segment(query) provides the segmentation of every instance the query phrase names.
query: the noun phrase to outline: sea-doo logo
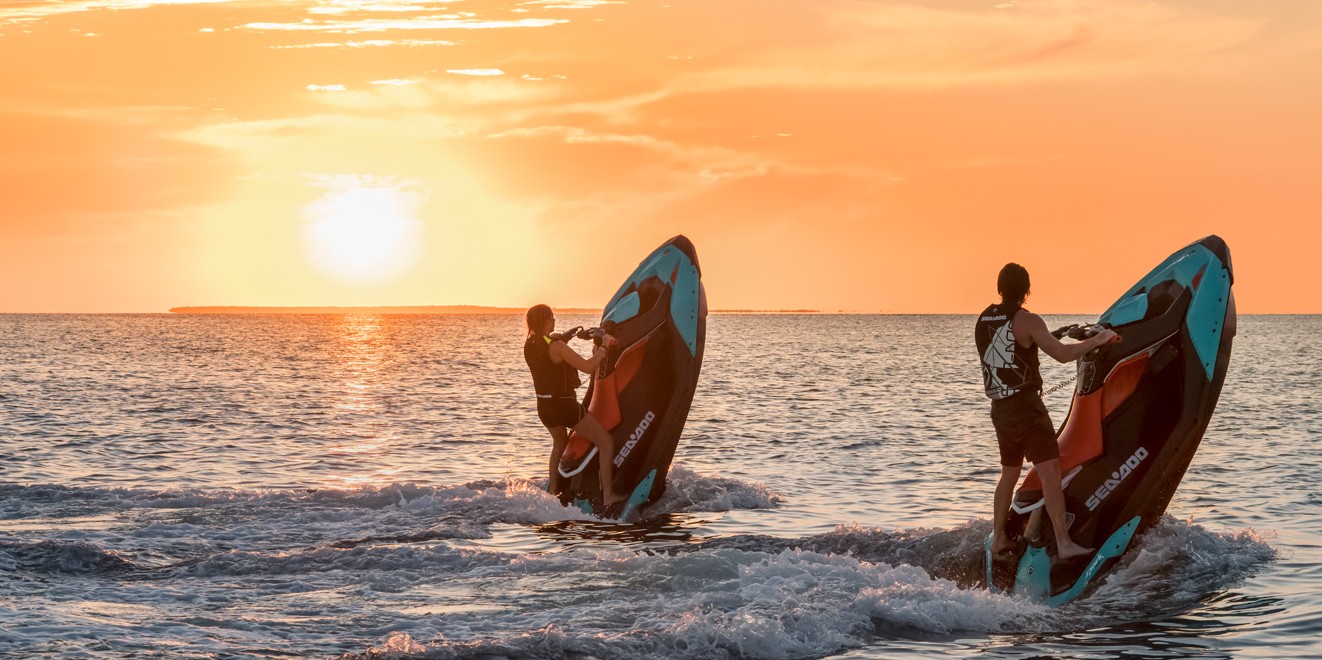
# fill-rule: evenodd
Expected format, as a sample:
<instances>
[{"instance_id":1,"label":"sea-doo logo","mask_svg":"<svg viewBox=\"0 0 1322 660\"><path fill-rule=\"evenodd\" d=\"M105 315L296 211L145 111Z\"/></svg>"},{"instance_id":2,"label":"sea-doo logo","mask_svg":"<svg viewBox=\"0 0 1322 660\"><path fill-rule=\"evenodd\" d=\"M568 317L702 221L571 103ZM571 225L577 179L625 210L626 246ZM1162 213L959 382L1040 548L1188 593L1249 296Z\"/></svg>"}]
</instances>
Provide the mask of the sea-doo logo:
<instances>
[{"instance_id":1,"label":"sea-doo logo","mask_svg":"<svg viewBox=\"0 0 1322 660\"><path fill-rule=\"evenodd\" d=\"M630 436L628 441L620 451L613 461L614 465L619 468L648 428L655 417L653 411L648 411L640 422L636 429Z\"/></svg>"},{"instance_id":2,"label":"sea-doo logo","mask_svg":"<svg viewBox=\"0 0 1322 660\"><path fill-rule=\"evenodd\" d=\"M1116 471L1112 473L1111 478L1105 481L1085 503L1089 511L1095 510L1107 496L1119 486L1123 480L1130 476L1142 461L1150 454L1144 447L1139 447Z\"/></svg>"}]
</instances>

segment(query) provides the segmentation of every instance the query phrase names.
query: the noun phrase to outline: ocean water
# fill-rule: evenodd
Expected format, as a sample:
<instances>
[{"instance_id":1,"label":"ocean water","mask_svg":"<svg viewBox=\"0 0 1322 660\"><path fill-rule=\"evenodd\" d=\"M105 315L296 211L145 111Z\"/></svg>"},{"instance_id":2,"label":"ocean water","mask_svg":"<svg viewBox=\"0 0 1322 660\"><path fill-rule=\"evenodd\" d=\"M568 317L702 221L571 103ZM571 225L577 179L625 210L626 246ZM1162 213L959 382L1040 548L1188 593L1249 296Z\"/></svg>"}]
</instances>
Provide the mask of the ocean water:
<instances>
[{"instance_id":1,"label":"ocean water","mask_svg":"<svg viewBox=\"0 0 1322 660\"><path fill-rule=\"evenodd\" d=\"M1321 316L1244 316L1219 408L1167 515L1090 596L1057 610L974 587L998 467L971 340L972 316L711 316L704 370L665 496L637 525L612 524L562 507L543 491L550 442L536 418L518 316L169 316L0 315L0 657L139 658L778 658L1027 657L1148 658L1322 657L1322 447L1318 438ZM1047 398L1057 424L1068 406L1067 388ZM1069 378L1070 366L1043 364L1048 386ZM1049 323L1087 321L1088 317L1049 317Z\"/></svg>"}]
</instances>

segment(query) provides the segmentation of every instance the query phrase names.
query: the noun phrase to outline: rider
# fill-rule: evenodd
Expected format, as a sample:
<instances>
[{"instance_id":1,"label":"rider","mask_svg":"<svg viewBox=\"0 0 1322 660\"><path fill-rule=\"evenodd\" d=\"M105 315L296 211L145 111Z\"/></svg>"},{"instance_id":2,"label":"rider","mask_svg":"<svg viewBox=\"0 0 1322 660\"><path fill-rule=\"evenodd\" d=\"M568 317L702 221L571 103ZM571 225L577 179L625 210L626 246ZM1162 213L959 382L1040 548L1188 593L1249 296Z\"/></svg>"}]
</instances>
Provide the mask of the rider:
<instances>
[{"instance_id":1,"label":"rider","mask_svg":"<svg viewBox=\"0 0 1322 660\"><path fill-rule=\"evenodd\" d=\"M1058 559L1067 559L1091 553L1092 549L1081 546L1069 538L1055 430L1041 398L1042 379L1039 370L1038 348L1060 363L1075 361L1093 349L1120 338L1109 328L1079 343L1065 344L1052 335L1042 318L1021 307L1030 291L1029 273L1019 264L1009 263L1000 271L997 284L1002 302L990 306L981 314L975 328L975 340L980 354L985 393L991 400L991 416L1000 451L1001 474L994 495L994 524L992 552L998 555L1014 548L1014 544L1004 532L1011 500L1025 457L1033 462L1041 480L1046 509L1055 533Z\"/></svg>"},{"instance_id":2,"label":"rider","mask_svg":"<svg viewBox=\"0 0 1322 660\"><path fill-rule=\"evenodd\" d=\"M559 490L558 466L568 442L570 430L585 437L597 447L603 503L606 508L626 499L614 491L614 464L607 457L614 455L613 438L592 414L579 403L575 390L581 383L577 372L591 373L607 357L607 348L615 339L609 334L603 336L601 343L595 347L592 357L585 359L569 347L564 340L550 337L555 325L554 312L548 305L540 304L530 308L526 313L527 337L524 347L524 356L532 376L537 397L538 416L554 438L550 461L550 478L548 491L554 493Z\"/></svg>"}]
</instances>

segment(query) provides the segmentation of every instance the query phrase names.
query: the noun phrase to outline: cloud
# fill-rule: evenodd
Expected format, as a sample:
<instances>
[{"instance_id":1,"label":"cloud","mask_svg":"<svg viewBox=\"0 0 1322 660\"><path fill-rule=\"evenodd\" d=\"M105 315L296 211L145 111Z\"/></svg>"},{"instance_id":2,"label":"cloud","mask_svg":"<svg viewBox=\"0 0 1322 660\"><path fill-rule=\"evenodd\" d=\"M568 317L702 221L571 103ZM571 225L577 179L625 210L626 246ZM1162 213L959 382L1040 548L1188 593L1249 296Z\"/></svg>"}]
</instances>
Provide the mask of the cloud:
<instances>
[{"instance_id":1,"label":"cloud","mask_svg":"<svg viewBox=\"0 0 1322 660\"><path fill-rule=\"evenodd\" d=\"M540 6L548 8L561 9L592 9L603 5L620 4L626 3L616 0L532 0L522 3L527 6Z\"/></svg>"},{"instance_id":2,"label":"cloud","mask_svg":"<svg viewBox=\"0 0 1322 660\"><path fill-rule=\"evenodd\" d=\"M284 44L269 46L273 49L300 49L323 48L348 48L352 49L371 48L379 48L399 46L409 47L430 46L455 46L456 42L445 40L393 39L373 39L295 44Z\"/></svg>"},{"instance_id":3,"label":"cloud","mask_svg":"<svg viewBox=\"0 0 1322 660\"><path fill-rule=\"evenodd\" d=\"M567 22L563 19L528 18L509 20L488 20L468 18L457 16L440 16L405 19L372 19L315 21L310 19L294 22L252 22L241 26L248 29L262 31L354 33L368 32L438 30L473 30L547 27Z\"/></svg>"},{"instance_id":4,"label":"cloud","mask_svg":"<svg viewBox=\"0 0 1322 660\"><path fill-rule=\"evenodd\" d=\"M1170 71L1218 67L1207 59L1253 38L1263 27L1259 19L1222 17L1149 2L1126 0L1021 0L1008 9L951 10L908 5L828 4L801 19L801 35L773 34L770 38L785 37L784 41L751 45L714 68L688 75L675 83L674 91L696 92L754 87L802 88L938 88L962 85L998 85L1087 78L1161 75Z\"/></svg>"},{"instance_id":5,"label":"cloud","mask_svg":"<svg viewBox=\"0 0 1322 660\"><path fill-rule=\"evenodd\" d=\"M290 153L304 153L307 164L316 163L328 155L321 150L332 152L343 150L346 144L353 143L365 147L376 143L377 148L367 148L359 157L368 160L387 146L396 143L418 145L416 149L425 150L424 141L472 134L472 126L462 120L425 113L402 114L390 117L368 117L327 113L298 117L262 120L220 122L197 127L181 134L182 138L211 147L255 155L266 154L290 145ZM408 90L411 86L386 88L393 90ZM341 158L352 159L356 154L346 153ZM332 96L347 96L355 93L343 92Z\"/></svg>"},{"instance_id":6,"label":"cloud","mask_svg":"<svg viewBox=\"0 0 1322 660\"><path fill-rule=\"evenodd\" d=\"M335 94L319 94L315 101L330 107L363 111L370 110L414 110L448 108L457 120L493 127L485 130L499 130L508 122L517 120L545 104L554 104L555 98L563 92L554 82L515 79L491 73L475 72L499 70L466 70L466 73L447 72L455 75L443 78L432 77L406 80L399 79L370 81L371 88L361 90L340 88Z\"/></svg>"},{"instance_id":7,"label":"cloud","mask_svg":"<svg viewBox=\"0 0 1322 660\"><path fill-rule=\"evenodd\" d=\"M350 13L369 12L396 13L413 13L433 10L439 8L443 9L449 6L450 2L424 2L381 0L323 0L312 3L308 11L315 14L329 14L334 15Z\"/></svg>"},{"instance_id":8,"label":"cloud","mask_svg":"<svg viewBox=\"0 0 1322 660\"><path fill-rule=\"evenodd\" d=\"M451 74L483 77L498 76L504 75L504 71L498 68L471 68L469 69L447 69L446 72Z\"/></svg>"},{"instance_id":9,"label":"cloud","mask_svg":"<svg viewBox=\"0 0 1322 660\"><path fill-rule=\"evenodd\" d=\"M61 15L80 13L102 10L126 10L143 9L159 6L209 4L221 4L233 0L63 0L56 2L0 3L0 25L8 23L30 23Z\"/></svg>"}]
</instances>

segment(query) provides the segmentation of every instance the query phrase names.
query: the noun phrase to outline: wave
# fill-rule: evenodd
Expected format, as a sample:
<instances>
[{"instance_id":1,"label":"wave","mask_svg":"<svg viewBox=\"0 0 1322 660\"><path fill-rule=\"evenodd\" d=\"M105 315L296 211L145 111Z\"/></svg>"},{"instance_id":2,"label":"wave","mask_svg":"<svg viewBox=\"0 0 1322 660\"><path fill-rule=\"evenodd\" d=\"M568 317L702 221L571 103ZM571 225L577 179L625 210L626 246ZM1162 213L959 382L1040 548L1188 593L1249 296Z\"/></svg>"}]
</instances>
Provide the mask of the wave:
<instances>
[{"instance_id":1,"label":"wave","mask_svg":"<svg viewBox=\"0 0 1322 660\"><path fill-rule=\"evenodd\" d=\"M1256 573L1261 566L1278 558L1278 551L1268 542L1273 535L1251 530L1218 533L1192 523L1167 516L1142 536L1135 548L1126 554L1117 568L1111 572L1089 599L1089 608L1108 614L1124 613L1151 603L1163 603L1169 609L1181 609L1191 606L1218 590L1237 583Z\"/></svg>"},{"instance_id":2,"label":"wave","mask_svg":"<svg viewBox=\"0 0 1322 660\"><path fill-rule=\"evenodd\" d=\"M884 529L842 525L829 532L796 538L743 534L701 538L683 522L707 512L779 507L783 498L763 485L674 467L665 496L639 525L612 524L563 506L535 480L513 478L440 486L406 483L352 490L152 490L0 486L0 510L45 514L11 521L0 529L19 538L0 538L0 597L31 598L60 581L65 594L92 587L97 602L136 604L143 614L107 614L107 631L151 626L165 613L172 617L223 617L260 610L263 621L296 621L308 611L335 611L337 618L303 640L278 626L252 630L253 642L298 656L313 637L351 658L583 657L618 658L822 657L866 646L917 640L951 642L971 635L1026 634L1043 639L1167 616L1214 601L1276 557L1268 536L1252 530L1220 532L1168 517L1146 533L1092 594L1058 610L980 588L982 543L991 523L979 519L954 528ZM1234 626L1274 604L1228 599L1217 625ZM95 503L114 514L76 522L60 516L70 502ZM217 602L238 610L214 613ZM77 628L76 617L60 624Z\"/></svg>"},{"instance_id":3,"label":"wave","mask_svg":"<svg viewBox=\"0 0 1322 660\"><path fill-rule=\"evenodd\" d=\"M1271 546L1255 532L1215 533L1198 526L1168 518L1141 537L1133 553L1094 594L1059 610L1022 599L999 595L939 575L961 572L965 553L988 532L985 520L951 530L886 531L847 527L804 539L775 539L759 536L717 539L660 554L613 551L578 551L522 557L494 570L529 575L578 576L597 593L619 593L613 598L577 598L570 604L546 608L535 616L485 616L486 625L467 629L453 624L392 633L377 645L345 658L593 657L760 658L819 657L889 640L948 640L963 635L1029 633L1048 639L1186 609L1240 582L1276 556ZM867 558L921 557L916 564L875 561ZM1253 605L1235 616L1257 616ZM1166 584L1164 589L1135 588L1154 583ZM620 576L608 585L600 585L603 576ZM492 635L491 627L509 629Z\"/></svg>"},{"instance_id":4,"label":"wave","mask_svg":"<svg viewBox=\"0 0 1322 660\"><path fill-rule=\"evenodd\" d=\"M1043 606L1015 602L981 591L963 590L947 580L934 580L918 567L873 564L850 557L795 550L767 553L723 549L703 553L668 556L601 554L577 558L575 569L593 577L610 572L632 572L632 583L650 585L646 597L579 603L543 614L550 622L530 621L538 627L477 639L453 639L454 629L432 631L433 639L423 642L417 632L392 635L364 653L345 656L349 658L569 657L782 658L818 657L857 647L884 635L886 627L938 630L999 630L1020 617L1050 614ZM522 570L561 574L570 556L526 558Z\"/></svg>"},{"instance_id":5,"label":"wave","mask_svg":"<svg viewBox=\"0 0 1322 660\"><path fill-rule=\"evenodd\" d=\"M532 523L565 519L565 510L545 492L545 481L512 477L501 480L479 480L457 485L429 486L409 482L354 489L211 489L177 488L160 489L87 487L47 484L25 485L0 483L0 521L39 516L64 517L137 508L160 509L198 509L242 504L245 508L296 504L333 505L369 509L414 508L438 505L469 505L495 521ZM649 510L649 515L682 511L721 511L777 507L783 498L761 484L699 473L675 464L668 479L666 496Z\"/></svg>"},{"instance_id":6,"label":"wave","mask_svg":"<svg viewBox=\"0 0 1322 660\"><path fill-rule=\"evenodd\" d=\"M666 482L667 486L664 496L644 512L646 516L683 512L720 512L741 509L769 509L778 507L784 500L781 496L762 484L717 476L700 474L682 465L671 466Z\"/></svg>"},{"instance_id":7,"label":"wave","mask_svg":"<svg viewBox=\"0 0 1322 660\"><path fill-rule=\"evenodd\" d=\"M335 570L340 564L393 551L390 547L489 538L493 524L554 525L569 522L600 523L611 528L628 529L563 505L544 490L544 481L510 478L444 486L428 486L406 483L350 490L140 489L0 484L0 517L9 522L0 527L0 555L0 568L37 572L88 573L165 568L201 575ZM780 497L760 485L699 474L679 467L655 518L676 511L722 511L734 508L775 507ZM386 568L408 561L385 556L378 558ZM32 537L55 536L34 542Z\"/></svg>"},{"instance_id":8,"label":"wave","mask_svg":"<svg viewBox=\"0 0 1322 660\"><path fill-rule=\"evenodd\" d=\"M138 565L118 552L89 542L44 540L35 542L0 541L0 571L15 573L22 571L39 573L88 574L122 572L140 569Z\"/></svg>"},{"instance_id":9,"label":"wave","mask_svg":"<svg viewBox=\"0 0 1322 660\"><path fill-rule=\"evenodd\" d=\"M455 548L442 544L411 544L387 546L361 546L352 548L320 547L288 552L271 553L267 552L233 551L166 567L167 577L189 576L194 577L305 576L342 571L364 576L368 572L383 574L398 571L423 571L449 574L460 573L479 567L507 565L511 560L509 555L483 550Z\"/></svg>"}]
</instances>

